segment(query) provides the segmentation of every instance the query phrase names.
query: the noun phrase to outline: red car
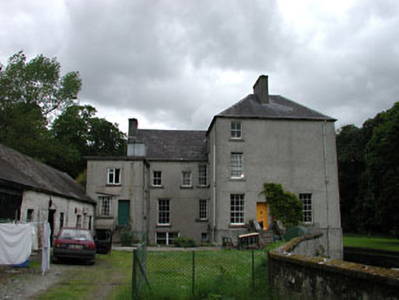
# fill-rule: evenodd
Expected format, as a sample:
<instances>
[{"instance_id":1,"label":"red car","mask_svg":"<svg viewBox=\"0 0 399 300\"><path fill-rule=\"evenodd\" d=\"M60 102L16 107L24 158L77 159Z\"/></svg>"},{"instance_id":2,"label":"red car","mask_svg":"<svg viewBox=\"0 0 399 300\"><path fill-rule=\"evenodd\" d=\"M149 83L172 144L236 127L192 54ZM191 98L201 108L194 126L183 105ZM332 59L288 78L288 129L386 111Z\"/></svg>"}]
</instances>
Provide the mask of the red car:
<instances>
[{"instance_id":1,"label":"red car","mask_svg":"<svg viewBox=\"0 0 399 300\"><path fill-rule=\"evenodd\" d=\"M94 264L95 260L96 246L93 238L90 231L86 229L76 228L61 228L61 229L54 243L53 248L53 252L52 261L57 262L62 259L77 260L86 261L90 264Z\"/></svg>"}]
</instances>

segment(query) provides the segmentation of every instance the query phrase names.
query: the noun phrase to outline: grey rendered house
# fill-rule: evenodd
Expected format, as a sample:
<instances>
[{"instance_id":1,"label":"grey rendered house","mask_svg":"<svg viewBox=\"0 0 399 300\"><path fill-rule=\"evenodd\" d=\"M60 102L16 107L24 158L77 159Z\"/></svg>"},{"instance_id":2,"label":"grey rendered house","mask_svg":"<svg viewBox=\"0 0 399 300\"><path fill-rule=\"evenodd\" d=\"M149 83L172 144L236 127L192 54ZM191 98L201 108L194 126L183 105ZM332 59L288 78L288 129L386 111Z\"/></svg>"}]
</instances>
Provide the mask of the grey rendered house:
<instances>
[{"instance_id":1,"label":"grey rendered house","mask_svg":"<svg viewBox=\"0 0 399 300\"><path fill-rule=\"evenodd\" d=\"M259 194L265 182L282 184L283 188L297 195L304 203L304 224L324 232L324 246L330 257L342 257L342 235L340 223L339 200L334 119L298 104L281 96L268 95L268 76L260 76L254 87L254 92L214 117L207 131L142 130L137 128L137 120L129 119L129 131L128 152L126 157L93 157L88 159L88 171L87 194L98 201L96 226L115 229L118 225L129 224L133 231L144 231L148 233L149 242L155 244L171 244L176 236L189 236L199 242L204 241L220 244L224 236L236 239L239 234L247 233L247 225L254 220L262 224L264 229L270 228L272 220L265 198Z\"/></svg>"}]
</instances>

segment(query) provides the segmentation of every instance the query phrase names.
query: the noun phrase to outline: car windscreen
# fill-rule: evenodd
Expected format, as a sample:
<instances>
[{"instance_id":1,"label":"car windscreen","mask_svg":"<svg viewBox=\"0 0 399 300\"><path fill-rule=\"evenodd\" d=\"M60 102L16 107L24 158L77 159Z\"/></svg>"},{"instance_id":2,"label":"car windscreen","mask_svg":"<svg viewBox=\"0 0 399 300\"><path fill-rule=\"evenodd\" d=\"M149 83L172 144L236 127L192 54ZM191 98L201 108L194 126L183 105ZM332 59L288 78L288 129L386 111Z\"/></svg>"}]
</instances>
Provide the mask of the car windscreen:
<instances>
[{"instance_id":1,"label":"car windscreen","mask_svg":"<svg viewBox=\"0 0 399 300\"><path fill-rule=\"evenodd\" d=\"M67 229L63 229L61 233L59 238L63 240L68 240L87 241L91 241L93 240L91 235L89 231L83 230Z\"/></svg>"}]
</instances>

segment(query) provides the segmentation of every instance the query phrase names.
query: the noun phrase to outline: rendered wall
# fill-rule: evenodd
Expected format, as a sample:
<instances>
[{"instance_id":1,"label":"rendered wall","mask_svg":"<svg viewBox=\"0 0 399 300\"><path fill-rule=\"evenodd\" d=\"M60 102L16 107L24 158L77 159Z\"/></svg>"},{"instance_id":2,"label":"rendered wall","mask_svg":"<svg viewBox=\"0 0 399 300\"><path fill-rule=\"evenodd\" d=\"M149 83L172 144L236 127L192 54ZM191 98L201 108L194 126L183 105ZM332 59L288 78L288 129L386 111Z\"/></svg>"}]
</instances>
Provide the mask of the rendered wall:
<instances>
[{"instance_id":1,"label":"rendered wall","mask_svg":"<svg viewBox=\"0 0 399 300\"><path fill-rule=\"evenodd\" d=\"M131 228L132 231L146 231L146 215L145 198L146 191L145 186L146 176L145 163L141 160L117 159L111 159L107 160L103 160L92 160L88 161L87 178L87 184L86 193L93 199L97 201L97 209L96 214L97 218L96 223L97 228L109 228L114 229L118 224L118 200L130 200L130 211L129 215ZM112 201L109 218L104 218L100 217L101 202L99 204L99 196L112 196ZM121 169L121 184L117 185L113 185L107 184L107 176L109 168L114 168Z\"/></svg>"},{"instance_id":2,"label":"rendered wall","mask_svg":"<svg viewBox=\"0 0 399 300\"><path fill-rule=\"evenodd\" d=\"M199 220L199 200L204 199L208 200L208 210L209 208L209 191L208 186L202 187L198 185L198 170L199 164L203 164L203 162L150 162L150 176L149 193L150 197L149 220L149 238L151 243L156 243L156 232L178 232L180 236L189 237L201 243L201 236L204 232L208 234L209 212L207 220ZM169 199L170 203L170 225L162 225L158 224L158 199ZM192 174L192 187L182 187L182 171L190 171ZM152 184L152 177L153 171L162 171L162 187L154 187Z\"/></svg>"},{"instance_id":3,"label":"rendered wall","mask_svg":"<svg viewBox=\"0 0 399 300\"><path fill-rule=\"evenodd\" d=\"M230 125L234 118L217 118L209 134L210 148L209 156L211 176L211 198L215 203L215 212L214 224L216 231L215 242L220 243L222 236L230 236L234 238L239 234L246 232L246 228L242 226L230 226L230 194L245 194L245 223L256 219L256 203L265 201L264 195L259 195L264 183L281 183L284 189L297 195L301 193L312 193L313 222L309 225L319 228L326 232L325 241L325 246L330 256L338 258L342 257L342 241L339 206L339 197L334 123L321 121L253 119L236 119L242 123L242 139L236 140L230 138ZM230 154L234 152L243 153L244 179L230 179Z\"/></svg>"},{"instance_id":4,"label":"rendered wall","mask_svg":"<svg viewBox=\"0 0 399 300\"><path fill-rule=\"evenodd\" d=\"M89 228L89 222L91 219L91 229L94 230L94 205L66 198L32 191L25 191L23 195L23 199L21 207L21 220L26 221L28 208L33 210L32 222L47 222L48 218L49 209L54 210L54 229L53 236L57 235L60 228L60 213L64 214L64 227L75 227L77 222L77 217L81 215L82 227ZM50 202L52 206L49 206Z\"/></svg>"}]
</instances>

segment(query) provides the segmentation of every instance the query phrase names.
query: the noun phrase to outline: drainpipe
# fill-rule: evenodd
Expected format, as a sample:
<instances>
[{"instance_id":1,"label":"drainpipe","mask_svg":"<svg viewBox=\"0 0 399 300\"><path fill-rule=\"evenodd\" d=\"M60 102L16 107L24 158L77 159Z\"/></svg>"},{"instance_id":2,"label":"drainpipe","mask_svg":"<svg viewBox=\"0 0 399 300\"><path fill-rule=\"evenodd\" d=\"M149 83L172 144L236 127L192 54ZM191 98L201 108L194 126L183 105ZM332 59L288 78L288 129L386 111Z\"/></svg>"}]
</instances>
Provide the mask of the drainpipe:
<instances>
[{"instance_id":1,"label":"drainpipe","mask_svg":"<svg viewBox=\"0 0 399 300\"><path fill-rule=\"evenodd\" d=\"M213 242L216 243L216 140L217 126L215 121L215 133L214 137L213 154Z\"/></svg>"},{"instance_id":2,"label":"drainpipe","mask_svg":"<svg viewBox=\"0 0 399 300\"><path fill-rule=\"evenodd\" d=\"M324 120L323 127L323 134L322 132L323 140L323 158L324 168L325 188L326 207L327 215L326 217L327 221L327 253L330 254L330 242L329 235L330 231L329 212L329 203L328 182L327 161L327 151L326 130L326 120Z\"/></svg>"}]
</instances>

